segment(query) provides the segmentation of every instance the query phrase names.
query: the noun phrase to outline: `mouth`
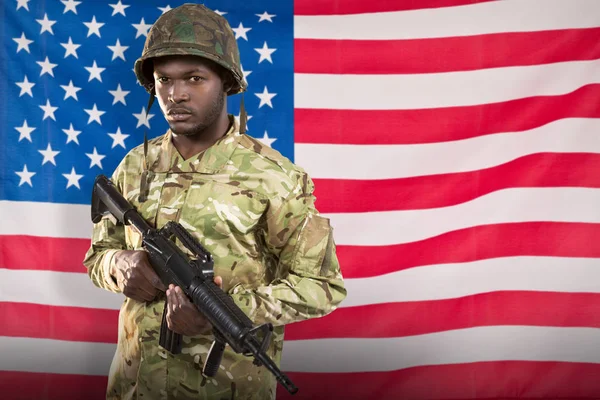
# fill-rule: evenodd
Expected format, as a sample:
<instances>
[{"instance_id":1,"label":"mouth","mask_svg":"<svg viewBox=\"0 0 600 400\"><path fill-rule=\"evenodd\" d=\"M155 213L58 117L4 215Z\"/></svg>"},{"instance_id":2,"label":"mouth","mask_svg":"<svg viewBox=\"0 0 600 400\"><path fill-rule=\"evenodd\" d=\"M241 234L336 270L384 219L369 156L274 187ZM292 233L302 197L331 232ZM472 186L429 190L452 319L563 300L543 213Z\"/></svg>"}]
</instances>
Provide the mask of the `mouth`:
<instances>
[{"instance_id":1,"label":"mouth","mask_svg":"<svg viewBox=\"0 0 600 400\"><path fill-rule=\"evenodd\" d=\"M167 112L168 119L175 121L182 121L186 120L191 117L191 113L187 110L183 109L172 109Z\"/></svg>"}]
</instances>

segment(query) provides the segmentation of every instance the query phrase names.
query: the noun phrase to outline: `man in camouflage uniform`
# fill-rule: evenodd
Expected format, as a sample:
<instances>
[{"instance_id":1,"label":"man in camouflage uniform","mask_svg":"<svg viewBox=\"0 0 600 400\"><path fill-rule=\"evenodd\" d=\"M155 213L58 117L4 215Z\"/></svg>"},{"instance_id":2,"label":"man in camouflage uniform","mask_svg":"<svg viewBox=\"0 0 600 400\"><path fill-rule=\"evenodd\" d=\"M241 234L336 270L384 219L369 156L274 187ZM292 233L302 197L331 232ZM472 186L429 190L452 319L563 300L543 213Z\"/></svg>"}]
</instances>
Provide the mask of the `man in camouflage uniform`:
<instances>
[{"instance_id":1,"label":"man in camouflage uniform","mask_svg":"<svg viewBox=\"0 0 600 400\"><path fill-rule=\"evenodd\" d=\"M214 257L215 280L255 324L272 323L275 327L267 354L280 366L285 324L322 316L332 312L346 295L328 219L322 217L314 207L313 184L305 172L277 152L246 135L232 116L227 113L226 95L242 93L247 87L241 72L237 45L232 30L224 18L201 5L186 4L163 14L150 30L142 57L136 61L135 70L140 83L157 99L171 127L167 133L131 150L111 176L115 185L148 222L159 228L169 221L178 221L201 242ZM210 325L177 287L165 288L149 265L138 233L129 226L116 225L107 216L94 226L91 248L83 259L92 281L98 287L126 295L120 312L118 344L109 374L107 399L274 399L277 385L273 375L263 367L253 366L252 358L235 353L228 346L215 379L202 377L201 370L213 338ZM182 354L174 355L159 347L158 340L165 299L169 328L184 335Z\"/></svg>"}]
</instances>

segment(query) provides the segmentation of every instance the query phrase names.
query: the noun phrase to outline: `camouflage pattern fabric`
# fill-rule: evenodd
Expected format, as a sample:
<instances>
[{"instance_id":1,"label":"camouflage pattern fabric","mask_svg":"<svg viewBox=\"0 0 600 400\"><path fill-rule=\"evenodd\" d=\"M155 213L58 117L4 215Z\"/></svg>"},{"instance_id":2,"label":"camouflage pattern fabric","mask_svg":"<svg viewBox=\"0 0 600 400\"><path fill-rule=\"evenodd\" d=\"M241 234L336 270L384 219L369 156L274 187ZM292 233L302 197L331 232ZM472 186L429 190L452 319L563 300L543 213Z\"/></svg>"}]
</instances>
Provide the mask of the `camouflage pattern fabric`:
<instances>
[{"instance_id":1,"label":"camouflage pattern fabric","mask_svg":"<svg viewBox=\"0 0 600 400\"><path fill-rule=\"evenodd\" d=\"M136 62L134 68L137 77L141 85L150 93L154 85L151 68L144 68L144 61L156 57L179 55L191 55L203 57L213 61L222 66L233 74L236 84L229 90L228 95L236 94L245 91L247 86L242 73L239 52L234 34L227 20L222 16L202 5L196 4L184 4L163 14L153 25L148 34L141 57Z\"/></svg>"},{"instance_id":2,"label":"camouflage pattern fabric","mask_svg":"<svg viewBox=\"0 0 600 400\"><path fill-rule=\"evenodd\" d=\"M180 222L215 256L215 274L223 277L223 288L256 324L271 322L275 327L268 355L279 365L283 348L284 324L323 316L333 311L346 295L329 220L319 215L314 205L313 184L305 172L274 150L239 132L239 125L229 116L233 126L227 134L204 152L185 161L172 144L170 132L149 142L148 152L151 180L148 200L140 205L138 198L143 156L142 146L132 149L115 171L112 178L118 188L148 222L159 228L171 220ZM268 370L254 366L251 358L236 354L228 347L216 379L203 379L201 369L213 340L211 332L195 337L184 337L183 354L173 356L157 345L164 304L164 296L146 304L126 298L120 311L118 344L109 375L107 399L275 399L276 381ZM115 292L120 291L108 271L117 249L141 249L141 237L130 227L117 226L107 216L94 226L91 246L84 261L92 281L98 287Z\"/></svg>"}]
</instances>

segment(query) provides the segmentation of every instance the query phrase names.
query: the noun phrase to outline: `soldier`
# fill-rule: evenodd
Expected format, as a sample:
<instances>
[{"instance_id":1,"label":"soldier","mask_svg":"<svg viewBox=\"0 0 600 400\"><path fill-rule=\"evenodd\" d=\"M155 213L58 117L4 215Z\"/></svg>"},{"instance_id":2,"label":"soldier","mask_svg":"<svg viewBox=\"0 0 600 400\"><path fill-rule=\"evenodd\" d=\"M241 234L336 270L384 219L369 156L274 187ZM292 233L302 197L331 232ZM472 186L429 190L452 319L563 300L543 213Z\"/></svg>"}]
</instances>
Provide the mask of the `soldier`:
<instances>
[{"instance_id":1,"label":"soldier","mask_svg":"<svg viewBox=\"0 0 600 400\"><path fill-rule=\"evenodd\" d=\"M163 14L150 29L141 58L135 62L136 77L151 95L156 96L170 128L166 133L135 148L126 155L112 175L112 179L118 189L151 225L160 228L170 221L180 222L214 257L215 281L256 324L271 322L275 327L267 354L280 366L285 324L323 316L333 311L346 295L329 220L319 215L314 205L313 183L304 171L277 152L245 134L242 126L227 112L226 96L244 92L247 87L241 72L236 40L226 19L202 5L186 4ZM213 338L210 325L178 287L164 287L150 266L139 235L129 226L116 225L107 216L94 226L91 246L84 259L91 280L98 287L126 295L120 311L117 350L110 368L107 399L275 399L276 382L270 371L252 364L253 358L237 354L227 347L220 369L214 378L204 378L201 370ZM166 298L168 327L184 335L182 354L172 355L157 344Z\"/></svg>"}]
</instances>

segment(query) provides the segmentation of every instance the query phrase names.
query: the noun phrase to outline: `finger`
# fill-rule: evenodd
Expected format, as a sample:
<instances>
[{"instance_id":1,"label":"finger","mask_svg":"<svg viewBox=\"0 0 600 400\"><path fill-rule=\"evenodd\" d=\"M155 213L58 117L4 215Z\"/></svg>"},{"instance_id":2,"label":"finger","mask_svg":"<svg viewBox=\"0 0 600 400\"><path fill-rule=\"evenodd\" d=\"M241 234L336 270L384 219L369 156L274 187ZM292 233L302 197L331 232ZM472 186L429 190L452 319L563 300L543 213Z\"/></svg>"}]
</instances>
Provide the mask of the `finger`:
<instances>
[{"instance_id":1,"label":"finger","mask_svg":"<svg viewBox=\"0 0 600 400\"><path fill-rule=\"evenodd\" d=\"M221 289L223 289L223 281L221 276L215 276L214 279L214 283Z\"/></svg>"},{"instance_id":2,"label":"finger","mask_svg":"<svg viewBox=\"0 0 600 400\"><path fill-rule=\"evenodd\" d=\"M159 290L164 292L167 288L162 282L160 278L156 273L151 266L147 257L147 252L141 252L140 256L140 260L138 264L139 270L148 282L155 288Z\"/></svg>"}]
</instances>

